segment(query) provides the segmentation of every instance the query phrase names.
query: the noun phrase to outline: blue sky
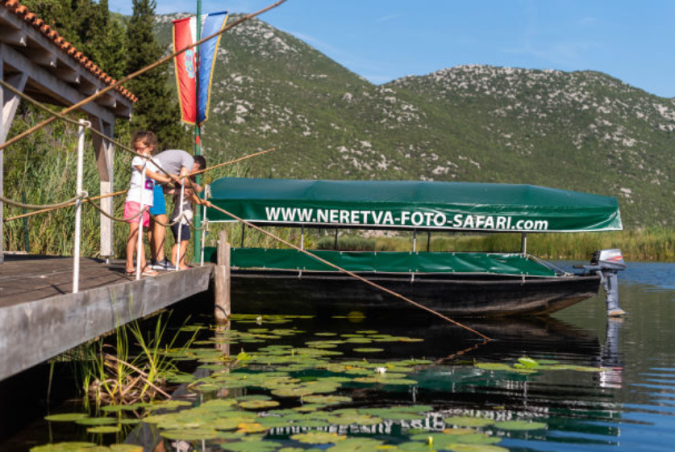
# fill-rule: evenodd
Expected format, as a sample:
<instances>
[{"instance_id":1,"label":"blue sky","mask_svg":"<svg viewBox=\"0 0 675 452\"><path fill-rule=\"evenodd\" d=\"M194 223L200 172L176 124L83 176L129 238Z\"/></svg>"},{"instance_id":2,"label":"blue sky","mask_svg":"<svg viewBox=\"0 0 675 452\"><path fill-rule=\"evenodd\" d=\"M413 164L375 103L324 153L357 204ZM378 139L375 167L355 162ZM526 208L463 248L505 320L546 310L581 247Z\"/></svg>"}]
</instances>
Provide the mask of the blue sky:
<instances>
[{"instance_id":1,"label":"blue sky","mask_svg":"<svg viewBox=\"0 0 675 452\"><path fill-rule=\"evenodd\" d=\"M422 75L456 65L479 64L538 69L556 69L565 71L594 70L603 72L650 93L665 97L675 97L675 0L420 0L412 1L390 0L290 0L259 18L305 41L342 65L376 84L384 83L406 75ZM202 0L203 13L225 10L249 14L271 4L274 0L243 0L223 1ZM157 0L156 13L196 12L196 1L188 8L186 2L177 0ZM109 0L110 10L131 15L131 0Z\"/></svg>"}]
</instances>

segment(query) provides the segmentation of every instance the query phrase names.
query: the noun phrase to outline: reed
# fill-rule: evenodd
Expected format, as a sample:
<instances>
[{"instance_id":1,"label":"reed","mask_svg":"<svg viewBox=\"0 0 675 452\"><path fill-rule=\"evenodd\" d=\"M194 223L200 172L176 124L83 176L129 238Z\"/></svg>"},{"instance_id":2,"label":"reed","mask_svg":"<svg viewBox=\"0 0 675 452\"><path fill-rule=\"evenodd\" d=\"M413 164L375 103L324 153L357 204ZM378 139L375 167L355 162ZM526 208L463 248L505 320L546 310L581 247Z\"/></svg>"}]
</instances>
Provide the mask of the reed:
<instances>
[{"instance_id":1,"label":"reed","mask_svg":"<svg viewBox=\"0 0 675 452\"><path fill-rule=\"evenodd\" d=\"M10 199L21 201L25 192L26 203L41 205L53 204L75 196L76 192L77 145L77 127L56 123L33 134L5 150L5 164L8 171L5 177L5 196ZM73 251L74 224L75 206L28 217L28 240L31 254L70 256ZM98 257L100 245L100 213L86 203L83 206L81 251L84 256ZM99 177L91 140L86 140L83 186L90 196L100 195ZM5 222L5 249L11 251L23 251L25 230L23 220ZM115 175L115 190L122 190L128 187L130 172L130 156L123 152L116 152L114 163ZM23 114L23 121L14 121L13 133L29 127L42 119L41 115L26 110ZM123 253L126 235L126 224L115 223L115 248L117 256ZM23 209L5 205L5 218L23 214ZM124 196L114 199L115 215L122 216Z\"/></svg>"},{"instance_id":2,"label":"reed","mask_svg":"<svg viewBox=\"0 0 675 452\"><path fill-rule=\"evenodd\" d=\"M180 373L178 369L166 353L168 349L177 354L185 352L196 339L197 331L176 349L181 329L168 339L166 335L168 323L162 314L148 320L155 323L153 328L135 321L114 330L114 346L105 338L80 346L74 357L80 357L77 361L84 391L88 399L94 401L97 406L111 404L128 404L151 401L159 396L170 398L165 390L167 377Z\"/></svg>"}]
</instances>

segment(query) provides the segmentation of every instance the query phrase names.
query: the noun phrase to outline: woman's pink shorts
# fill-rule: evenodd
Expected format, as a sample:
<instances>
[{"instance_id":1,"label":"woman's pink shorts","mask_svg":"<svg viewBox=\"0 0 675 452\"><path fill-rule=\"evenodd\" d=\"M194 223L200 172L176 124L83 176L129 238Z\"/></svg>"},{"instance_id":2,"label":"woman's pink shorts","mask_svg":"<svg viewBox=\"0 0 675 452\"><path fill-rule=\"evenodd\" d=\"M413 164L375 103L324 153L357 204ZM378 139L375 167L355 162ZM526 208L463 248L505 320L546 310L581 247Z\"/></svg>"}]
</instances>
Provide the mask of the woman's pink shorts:
<instances>
[{"instance_id":1,"label":"woman's pink shorts","mask_svg":"<svg viewBox=\"0 0 675 452\"><path fill-rule=\"evenodd\" d=\"M139 213L140 209L140 203L132 201L128 201L130 202L125 202L124 214L123 218L126 219L130 218ZM127 222L132 223L136 223L140 222L141 215L143 219L143 227L147 228L149 225L149 213L147 209L148 206L145 206L146 209L143 214L130 220L127 220Z\"/></svg>"}]
</instances>

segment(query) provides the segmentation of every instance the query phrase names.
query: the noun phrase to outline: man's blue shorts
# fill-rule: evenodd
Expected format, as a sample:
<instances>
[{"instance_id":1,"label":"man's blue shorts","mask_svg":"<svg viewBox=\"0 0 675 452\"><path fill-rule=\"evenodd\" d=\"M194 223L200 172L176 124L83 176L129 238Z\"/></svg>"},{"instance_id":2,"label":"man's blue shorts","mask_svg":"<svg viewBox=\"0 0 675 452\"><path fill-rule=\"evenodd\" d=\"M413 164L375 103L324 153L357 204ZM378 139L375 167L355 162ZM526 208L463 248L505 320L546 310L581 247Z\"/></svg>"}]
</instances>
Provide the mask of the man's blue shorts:
<instances>
[{"instance_id":1,"label":"man's blue shorts","mask_svg":"<svg viewBox=\"0 0 675 452\"><path fill-rule=\"evenodd\" d=\"M162 186L156 183L155 182L153 190L153 206L149 210L150 214L155 216L160 215L166 215L166 205Z\"/></svg>"}]
</instances>

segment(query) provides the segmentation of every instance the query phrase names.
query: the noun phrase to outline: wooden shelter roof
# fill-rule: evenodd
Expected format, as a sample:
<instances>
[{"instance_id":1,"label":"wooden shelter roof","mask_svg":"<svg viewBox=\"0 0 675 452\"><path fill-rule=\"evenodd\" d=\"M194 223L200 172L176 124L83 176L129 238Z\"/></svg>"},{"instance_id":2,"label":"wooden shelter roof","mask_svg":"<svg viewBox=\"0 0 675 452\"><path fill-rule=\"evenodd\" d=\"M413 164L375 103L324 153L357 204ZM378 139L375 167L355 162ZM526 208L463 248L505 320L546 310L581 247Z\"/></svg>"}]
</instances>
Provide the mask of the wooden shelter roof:
<instances>
[{"instance_id":1,"label":"wooden shelter roof","mask_svg":"<svg viewBox=\"0 0 675 452\"><path fill-rule=\"evenodd\" d=\"M86 97L117 81L107 74L92 61L34 13L17 0L0 0L0 41L49 72L53 76L75 88L80 94ZM131 105L138 100L134 94L121 86L94 101L100 105L111 110L119 117L129 117L131 113ZM70 103L33 86L26 86L25 92L38 100L58 105Z\"/></svg>"}]
</instances>

